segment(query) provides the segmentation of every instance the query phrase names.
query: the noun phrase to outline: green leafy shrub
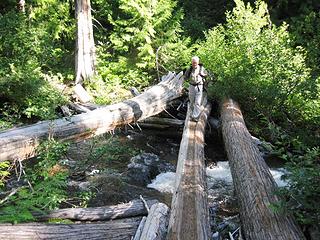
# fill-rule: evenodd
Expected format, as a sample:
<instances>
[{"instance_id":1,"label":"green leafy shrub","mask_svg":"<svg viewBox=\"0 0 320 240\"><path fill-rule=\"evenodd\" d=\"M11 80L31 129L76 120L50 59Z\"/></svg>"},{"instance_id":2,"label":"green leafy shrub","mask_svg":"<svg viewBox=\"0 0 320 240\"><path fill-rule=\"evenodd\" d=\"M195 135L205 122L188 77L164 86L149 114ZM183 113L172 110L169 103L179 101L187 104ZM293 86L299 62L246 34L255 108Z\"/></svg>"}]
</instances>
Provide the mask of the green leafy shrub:
<instances>
[{"instance_id":1,"label":"green leafy shrub","mask_svg":"<svg viewBox=\"0 0 320 240\"><path fill-rule=\"evenodd\" d=\"M19 189L16 194L12 195L0 208L2 213L0 217L0 222L21 222L33 220L32 211L42 211L54 209L58 207L62 201L65 201L67 197L66 188L66 181L68 174L66 170L58 164L58 162L66 151L68 146L52 139L41 144L38 150L39 154L37 158L39 162L33 167L27 169L25 179L30 182L30 186L24 186Z\"/></svg>"},{"instance_id":2,"label":"green leafy shrub","mask_svg":"<svg viewBox=\"0 0 320 240\"><path fill-rule=\"evenodd\" d=\"M0 162L0 188L1 190L4 185L5 179L5 178L10 175L10 172L8 171L10 166L10 163L7 161L3 161L5 162Z\"/></svg>"},{"instance_id":3,"label":"green leafy shrub","mask_svg":"<svg viewBox=\"0 0 320 240\"><path fill-rule=\"evenodd\" d=\"M266 4L261 1L257 1L255 9L239 0L235 0L236 6L231 13L227 13L227 24L215 27L206 34L206 41L199 46L199 54L201 59L210 70L216 73L217 81L215 85L210 88L210 93L220 99L227 96L230 96L239 102L246 112L258 112L269 118L282 121L288 117L297 121L304 121L308 118L316 118L319 114L320 109L314 109L313 100L310 96L319 90L319 84L315 86L313 82L310 78L310 69L306 66L305 57L305 51L300 47L294 47L289 35L286 23L279 27L271 23Z\"/></svg>"},{"instance_id":4,"label":"green leafy shrub","mask_svg":"<svg viewBox=\"0 0 320 240\"><path fill-rule=\"evenodd\" d=\"M98 64L97 69L99 81L98 85L92 80L88 85L92 91L99 92L99 87L103 86L106 92L111 93L118 89L127 89L134 86L140 89L150 85L157 77L157 69L160 75L172 71L180 70L189 61L191 49L189 47L190 39L181 38L181 32L180 21L182 17L182 12L176 9L176 1L115 1L101 0L94 3L94 7L98 9L100 15L98 21L108 28L96 34L97 43L97 56ZM97 98L97 102L109 102L113 99L105 96ZM156 56L158 59L158 67L156 64Z\"/></svg>"},{"instance_id":5,"label":"green leafy shrub","mask_svg":"<svg viewBox=\"0 0 320 240\"><path fill-rule=\"evenodd\" d=\"M54 0L47 0L45 1L36 1L28 2L26 8L27 10L25 14L16 12L12 10L0 15L0 27L1 31L0 38L0 97L2 101L18 108L20 114L29 117L36 117L42 119L46 119L55 117L55 108L62 103L66 100L59 91L55 88L51 82L59 75L61 70L68 69L69 64L65 57L68 53L68 48L64 44L64 40L70 39L71 34L73 35L73 29L68 12L69 10L69 4ZM66 75L60 80L63 81ZM48 74L52 77L48 78Z\"/></svg>"},{"instance_id":6,"label":"green leafy shrub","mask_svg":"<svg viewBox=\"0 0 320 240\"><path fill-rule=\"evenodd\" d=\"M123 167L123 169L127 169L127 161L139 152L130 145L124 145L122 141L121 137L114 136L110 136L103 140L102 138L98 138L93 148L88 157L88 161L96 164L100 164L104 167L110 168L114 168Z\"/></svg>"},{"instance_id":7,"label":"green leafy shrub","mask_svg":"<svg viewBox=\"0 0 320 240\"><path fill-rule=\"evenodd\" d=\"M320 176L320 147L309 149L302 153L289 156L290 162L286 165L289 171L285 178L290 181L288 188L281 189L279 193L285 200L280 203L280 210L285 210L294 214L299 222L304 225L315 225L320 226L320 208L318 201L320 194L320 188L319 184Z\"/></svg>"}]
</instances>

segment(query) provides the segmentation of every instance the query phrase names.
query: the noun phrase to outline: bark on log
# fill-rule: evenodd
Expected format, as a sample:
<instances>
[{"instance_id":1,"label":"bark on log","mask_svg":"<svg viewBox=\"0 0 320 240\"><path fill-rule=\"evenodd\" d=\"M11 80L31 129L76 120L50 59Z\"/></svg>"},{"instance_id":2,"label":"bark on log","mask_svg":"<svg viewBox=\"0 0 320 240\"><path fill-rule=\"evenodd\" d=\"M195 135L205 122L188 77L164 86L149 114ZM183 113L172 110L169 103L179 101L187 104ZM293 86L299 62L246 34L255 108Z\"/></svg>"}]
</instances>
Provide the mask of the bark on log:
<instances>
[{"instance_id":1,"label":"bark on log","mask_svg":"<svg viewBox=\"0 0 320 240\"><path fill-rule=\"evenodd\" d=\"M69 117L73 115L72 114L69 108L67 107L69 106L64 106L66 105L60 107L60 108L62 112L65 117Z\"/></svg>"},{"instance_id":2,"label":"bark on log","mask_svg":"<svg viewBox=\"0 0 320 240\"><path fill-rule=\"evenodd\" d=\"M141 239L141 235L146 222L147 217L143 217L142 220L141 220L136 232L134 237L133 240L139 240Z\"/></svg>"},{"instance_id":3,"label":"bark on log","mask_svg":"<svg viewBox=\"0 0 320 240\"><path fill-rule=\"evenodd\" d=\"M73 240L80 240L84 239L97 240L105 239L120 240L126 240L131 239L134 235L139 224L142 218L140 217L126 219L116 220L103 223L77 224L43 224L35 223L10 225L8 224L0 224L0 240L24 240L22 239L31 240L36 239Z\"/></svg>"},{"instance_id":4,"label":"bark on log","mask_svg":"<svg viewBox=\"0 0 320 240\"><path fill-rule=\"evenodd\" d=\"M159 83L138 96L120 103L97 109L88 113L79 114L70 118L59 119L52 121L45 121L33 125L0 132L0 161L9 160L24 159L35 155L35 149L41 141L48 138L49 134L56 139L67 140L77 140L89 138L113 130L118 126L127 124L131 122L138 121L157 114L164 110L172 100L178 97L182 94L182 88L183 76L182 72L173 78Z\"/></svg>"},{"instance_id":5,"label":"bark on log","mask_svg":"<svg viewBox=\"0 0 320 240\"><path fill-rule=\"evenodd\" d=\"M92 101L92 97L89 94L83 87L81 84L76 84L76 86L74 88L74 92L76 96L81 103L86 103Z\"/></svg>"},{"instance_id":6,"label":"bark on log","mask_svg":"<svg viewBox=\"0 0 320 240\"><path fill-rule=\"evenodd\" d=\"M94 110L100 108L108 106L106 105L100 105L88 102L89 103L80 103L78 104L84 107L85 107L90 110Z\"/></svg>"},{"instance_id":7,"label":"bark on log","mask_svg":"<svg viewBox=\"0 0 320 240\"><path fill-rule=\"evenodd\" d=\"M166 236L167 230L169 213L169 209L168 206L162 203L158 203L151 206L150 211L146 220L146 222L142 231L140 239L143 240L164 240Z\"/></svg>"},{"instance_id":8,"label":"bark on log","mask_svg":"<svg viewBox=\"0 0 320 240\"><path fill-rule=\"evenodd\" d=\"M176 127L180 127L184 125L184 120L175 119L169 118L151 117L148 118L139 122L140 123L148 123L153 124L166 125Z\"/></svg>"},{"instance_id":9,"label":"bark on log","mask_svg":"<svg viewBox=\"0 0 320 240\"><path fill-rule=\"evenodd\" d=\"M135 125L140 129L142 130L147 129L163 130L169 129L173 128L169 125L158 124L144 123L136 123Z\"/></svg>"},{"instance_id":10,"label":"bark on log","mask_svg":"<svg viewBox=\"0 0 320 240\"><path fill-rule=\"evenodd\" d=\"M37 213L33 213L33 216L39 221L46 221L50 219L65 219L83 221L99 221L112 220L120 218L126 218L130 217L143 216L149 214L144 204L141 200L133 200L132 202L111 206L91 208L68 208L64 209L54 210L47 214ZM147 202L148 206L151 206L159 201L153 200L148 200Z\"/></svg>"},{"instance_id":11,"label":"bark on log","mask_svg":"<svg viewBox=\"0 0 320 240\"><path fill-rule=\"evenodd\" d=\"M75 112L80 114L83 113L87 113L91 111L90 109L86 107L76 103L70 103L68 104L70 108L74 110Z\"/></svg>"},{"instance_id":12,"label":"bark on log","mask_svg":"<svg viewBox=\"0 0 320 240\"><path fill-rule=\"evenodd\" d=\"M171 240L175 239L184 240L203 240L210 239L209 234L209 217L207 203L207 197L205 175L204 150L204 133L207 119L211 109L210 104L207 104L201 114L198 122L192 122L189 120L190 116L190 106L189 106L179 152L176 174L175 190L173 196L171 207L171 213L168 231L168 239Z\"/></svg>"},{"instance_id":13,"label":"bark on log","mask_svg":"<svg viewBox=\"0 0 320 240\"><path fill-rule=\"evenodd\" d=\"M170 129L172 130L182 128L184 124L184 120L175 119L169 118L151 117L148 118L143 120L138 123L135 124L138 125L138 128L147 129L154 129L163 130Z\"/></svg>"},{"instance_id":14,"label":"bark on log","mask_svg":"<svg viewBox=\"0 0 320 240\"><path fill-rule=\"evenodd\" d=\"M250 134L245 125L242 114L238 105L229 98L223 103L221 111L222 126L222 130L225 146L230 164L235 189L239 200L240 210L240 216L244 231L245 239L250 240L300 240L305 239L301 231L294 221L292 217L284 214L275 212L271 209L270 205L279 201L277 197L274 193L276 189L276 184L272 176L257 147L253 142Z\"/></svg>"},{"instance_id":15,"label":"bark on log","mask_svg":"<svg viewBox=\"0 0 320 240\"><path fill-rule=\"evenodd\" d=\"M75 60L76 78L75 83L80 84L85 80L90 78L94 75L95 67L95 49L93 31L92 23L91 10L90 0L75 0L75 11L77 22L77 32L76 49Z\"/></svg>"}]
</instances>

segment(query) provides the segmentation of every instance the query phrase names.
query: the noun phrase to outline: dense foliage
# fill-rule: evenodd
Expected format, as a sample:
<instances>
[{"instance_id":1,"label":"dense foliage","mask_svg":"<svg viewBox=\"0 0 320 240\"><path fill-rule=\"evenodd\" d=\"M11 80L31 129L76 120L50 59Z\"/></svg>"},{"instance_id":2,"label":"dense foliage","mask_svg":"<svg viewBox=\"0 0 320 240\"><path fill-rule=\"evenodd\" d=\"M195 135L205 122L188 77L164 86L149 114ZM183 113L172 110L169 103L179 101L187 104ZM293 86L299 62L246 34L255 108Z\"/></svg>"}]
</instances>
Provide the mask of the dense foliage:
<instances>
[{"instance_id":1,"label":"dense foliage","mask_svg":"<svg viewBox=\"0 0 320 240\"><path fill-rule=\"evenodd\" d=\"M64 59L69 53L67 49L63 46L62 41L71 37L73 33L69 26L70 22L68 15L68 4L57 1L46 1L34 1L30 8L26 14L20 13L12 10L0 15L0 97L1 101L0 108L11 115L14 113L28 117L37 117L43 119L56 117L55 108L66 100L61 93L54 87L54 83L59 83L63 78L61 72L68 73L63 66L66 61ZM4 103L8 103L11 106L6 109Z\"/></svg>"},{"instance_id":2,"label":"dense foliage","mask_svg":"<svg viewBox=\"0 0 320 240\"><path fill-rule=\"evenodd\" d=\"M279 156L289 162L290 173L288 177L291 182L289 188L284 191L287 201L282 205L294 212L302 224L313 224L319 222L319 209L312 204L319 196L319 143L320 133L318 127L320 123L320 25L319 0L300 1L296 0L263 1L247 0L237 0L233 2L224 0L199 1L161 0L91 0L95 42L97 50L97 75L84 83L86 88L94 96L96 103L111 103L129 96L127 89L134 86L141 89L154 83L166 71L179 71L189 65L191 55L198 54L205 65L216 77L216 82L211 85L209 92L212 98L219 100L228 95L238 101L248 121L248 126L253 133L271 142ZM3 0L0 4L0 130L31 120L48 119L57 117L57 108L69 100L71 96L64 89L74 86L75 25L73 1L53 0L36 0L26 1L25 13L17 9L15 0ZM0 185L4 183L10 169L9 163L0 163ZM25 188L14 197L23 200L21 204L30 197L41 196L29 194ZM35 177L34 182L46 177L40 169ZM23 212L26 207L21 205L16 208ZM58 199L63 199L64 194L57 193ZM13 210L9 208L5 211L11 214ZM31 215L25 214L25 218L29 219ZM56 200L51 207L58 205Z\"/></svg>"},{"instance_id":3,"label":"dense foliage","mask_svg":"<svg viewBox=\"0 0 320 240\"><path fill-rule=\"evenodd\" d=\"M118 1L96 1L94 7L101 10L101 16L97 16L97 22L105 24L109 29L104 29L101 34L97 34L98 44L98 69L99 77L89 84L93 90L98 91L100 102L113 100L110 97L114 91L134 86L140 88L147 86L159 76L168 71L178 69L185 65L191 55L190 40L181 37L182 30L180 26L180 21L182 17L182 12L176 9L176 5L175 1ZM101 98L101 92L103 96L108 93L109 97ZM102 10L104 6L108 6L107 10ZM101 90L101 85L104 92L104 95Z\"/></svg>"},{"instance_id":4,"label":"dense foliage","mask_svg":"<svg viewBox=\"0 0 320 240\"><path fill-rule=\"evenodd\" d=\"M227 23L214 28L207 33L206 42L202 44L199 50L199 55L208 68L216 73L218 81L211 89L213 95L217 97L231 96L241 103L245 111L257 112L270 119L276 120L288 118L297 122L309 120L315 124L319 123L320 109L320 101L317 96L320 87L319 78L313 78L306 64L305 51L300 46L295 48L285 24L279 27L272 24L269 17L266 3L258 2L255 10L249 4L246 8L244 2L235 0L237 4L232 13L227 14Z\"/></svg>"},{"instance_id":5,"label":"dense foliage","mask_svg":"<svg viewBox=\"0 0 320 240\"><path fill-rule=\"evenodd\" d=\"M26 170L26 171L22 169L22 165L20 165L21 170L21 174L19 177L19 181L24 181L24 185L16 188L17 193L14 194L1 204L0 208L2 213L0 218L0 222L14 222L12 223L34 220L32 212L41 212L43 211L57 208L61 202L66 200L67 193L66 192L66 179L68 176L68 172L59 165L58 162L66 151L66 144L62 144L53 140L48 141L43 143L38 150L39 154L37 158L38 162L35 166ZM0 176L3 175L0 171Z\"/></svg>"},{"instance_id":6,"label":"dense foliage","mask_svg":"<svg viewBox=\"0 0 320 240\"><path fill-rule=\"evenodd\" d=\"M302 223L319 223L319 209L312 204L319 196L320 190L319 183L319 161L320 154L318 148L309 148L319 143L319 136L312 135L318 131L320 121L320 100L319 96L320 80L318 73L318 66L312 61L318 61L314 55L319 53L313 49L309 51L308 47L297 46L297 41L290 36L287 25L276 26L271 22L266 3L257 0L256 6L245 5L241 0L235 0L236 6L232 12L227 13L226 24L218 26L207 32L205 41L199 45L198 53L209 70L215 72L217 80L209 90L213 97L221 101L224 97L231 97L240 103L244 111L258 127L251 130L274 144L274 151L289 163L290 174L287 176L290 181L289 190L285 191L288 201L284 205L295 214ZM308 42L314 45L313 41Z\"/></svg>"}]
</instances>

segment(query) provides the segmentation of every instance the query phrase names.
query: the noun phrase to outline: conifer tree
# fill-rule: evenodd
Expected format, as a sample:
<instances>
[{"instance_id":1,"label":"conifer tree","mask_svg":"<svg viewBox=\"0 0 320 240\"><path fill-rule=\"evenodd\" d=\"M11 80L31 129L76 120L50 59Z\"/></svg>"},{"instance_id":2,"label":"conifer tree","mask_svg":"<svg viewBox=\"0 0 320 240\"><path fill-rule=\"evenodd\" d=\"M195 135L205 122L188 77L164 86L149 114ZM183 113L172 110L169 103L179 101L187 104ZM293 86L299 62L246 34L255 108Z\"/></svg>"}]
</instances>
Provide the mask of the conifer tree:
<instances>
[{"instance_id":1,"label":"conifer tree","mask_svg":"<svg viewBox=\"0 0 320 240\"><path fill-rule=\"evenodd\" d=\"M156 0L140 0L136 1L132 0L127 1L123 0L119 0L119 11L109 18L114 28L113 32L110 37L113 49L115 49L117 54L124 56L129 56L130 62L133 62L136 67L146 70L155 69L155 64L156 52L159 47L165 48L168 47L172 48L170 44L179 42L179 35L181 32L180 21L182 18L182 12L176 9L176 2L171 0L170 1L164 0L154 1ZM175 51L180 50L176 48Z\"/></svg>"}]
</instances>

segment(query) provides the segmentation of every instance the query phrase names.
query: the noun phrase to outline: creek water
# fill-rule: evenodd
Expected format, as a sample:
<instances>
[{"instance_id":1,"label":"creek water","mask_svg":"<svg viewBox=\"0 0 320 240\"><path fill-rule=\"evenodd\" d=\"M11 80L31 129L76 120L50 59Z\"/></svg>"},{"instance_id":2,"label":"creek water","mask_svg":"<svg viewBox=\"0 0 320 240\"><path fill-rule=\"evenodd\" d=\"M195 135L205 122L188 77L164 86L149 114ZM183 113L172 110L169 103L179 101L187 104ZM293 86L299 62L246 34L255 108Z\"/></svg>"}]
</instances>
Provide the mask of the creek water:
<instances>
[{"instance_id":1,"label":"creek water","mask_svg":"<svg viewBox=\"0 0 320 240\"><path fill-rule=\"evenodd\" d=\"M167 135L165 131L158 132L153 130L145 130L141 132L131 131L131 134L126 135L128 144L132 144L136 147L146 152L153 153L159 156L161 160L172 164L176 166L181 138L180 133L173 135L171 130ZM230 168L224 150L221 140L215 135L210 135L206 137L205 151L207 183L209 189L217 182L223 183L228 186L233 184ZM174 186L175 176L175 172L171 171L163 172L156 176L146 187L155 189L162 193L168 193L172 194ZM281 178L286 172L285 168L283 168L283 164L279 161L274 160L272 161L267 161L268 166L270 167L270 171L279 187L286 186L287 182Z\"/></svg>"},{"instance_id":2,"label":"creek water","mask_svg":"<svg viewBox=\"0 0 320 240\"><path fill-rule=\"evenodd\" d=\"M146 129L141 126L142 130L137 127L126 131L122 130L115 134L121 144L136 150L141 153L146 153L153 156L157 155L158 159L156 163L165 166L155 174L141 183L137 184L134 178L128 178L129 164L133 162L128 158L118 164L112 164L112 171L108 168L99 166L99 162L94 162L89 170L91 182L97 190L96 196L91 199L88 206L96 206L111 205L129 201L140 197L140 195L146 199L156 199L170 206L173 190L174 192L175 168L177 161L182 133L182 129L174 128L163 130ZM239 229L240 223L237 202L234 192L231 173L220 135L214 130L206 136L205 145L205 154L209 211L210 215L210 222L213 239L220 239L229 236L229 232L233 232ZM271 172L279 186L285 186L287 183L280 178L285 173L285 169L280 165L278 161L272 161L270 167ZM74 157L84 157L84 153L88 152L88 142L84 145L75 145L74 150L69 153ZM141 177L138 172L137 177ZM237 239L235 234L233 239ZM83 150L79 149L84 146Z\"/></svg>"},{"instance_id":3,"label":"creek water","mask_svg":"<svg viewBox=\"0 0 320 240\"><path fill-rule=\"evenodd\" d=\"M217 239L229 236L229 232L233 232L239 229L240 223L237 202L234 192L231 173L227 159L220 136L214 132L206 137L205 151L208 197L208 201L210 216L210 222L212 233L212 238ZM181 138L181 131L171 130L166 131L162 130L161 131L149 130L145 129L141 131L132 130L121 136L125 142L144 152L151 153L158 155L161 162L165 162L176 166ZM143 187L143 194L148 198L156 198L170 206L172 194L174 190L175 174L174 170L168 170L160 173L151 180L151 182ZM278 185L282 187L286 185L286 182L280 178L286 171L277 160L266 163L270 165L270 170ZM235 234L233 239L237 239Z\"/></svg>"}]
</instances>

